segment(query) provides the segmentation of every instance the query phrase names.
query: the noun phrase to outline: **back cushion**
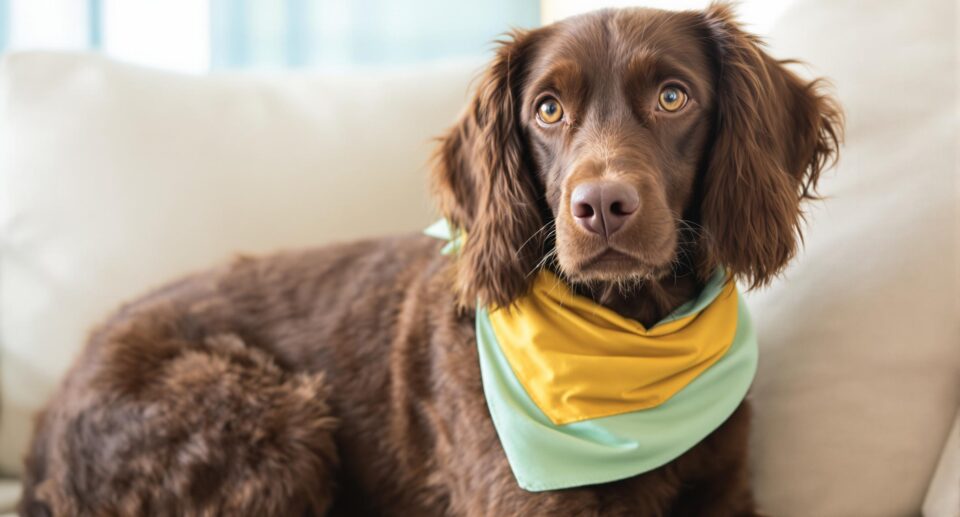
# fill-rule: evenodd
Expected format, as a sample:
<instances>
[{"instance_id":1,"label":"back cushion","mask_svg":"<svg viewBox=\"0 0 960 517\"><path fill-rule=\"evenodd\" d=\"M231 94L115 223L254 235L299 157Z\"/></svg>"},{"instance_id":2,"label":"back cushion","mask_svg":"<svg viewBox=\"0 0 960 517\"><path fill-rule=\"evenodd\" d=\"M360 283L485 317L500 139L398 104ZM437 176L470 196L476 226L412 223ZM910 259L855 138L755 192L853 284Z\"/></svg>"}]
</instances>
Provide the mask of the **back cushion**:
<instances>
[{"instance_id":1,"label":"back cushion","mask_svg":"<svg viewBox=\"0 0 960 517\"><path fill-rule=\"evenodd\" d=\"M810 63L806 73L830 78L847 113L847 138L839 167L821 180L825 201L811 204L805 250L774 288L750 296L762 348L759 375L755 385L754 476L761 508L777 516L896 516L917 514L960 400L960 234L957 173L958 135L956 2L937 0L920 5L884 0L867 4L853 0L801 0L787 13L769 38L776 56L800 58Z\"/></svg>"},{"instance_id":2,"label":"back cushion","mask_svg":"<svg viewBox=\"0 0 960 517\"><path fill-rule=\"evenodd\" d=\"M8 56L0 71L0 384L0 470L16 473L31 427L30 416L40 408L79 349L90 326L118 304L176 276L227 259L232 252L260 252L385 233L417 231L432 220L432 207L426 196L426 168L434 137L451 124L464 104L469 80L479 63L454 63L406 69L349 72L321 76L306 74L184 76L138 68L83 55L30 53Z\"/></svg>"}]
</instances>

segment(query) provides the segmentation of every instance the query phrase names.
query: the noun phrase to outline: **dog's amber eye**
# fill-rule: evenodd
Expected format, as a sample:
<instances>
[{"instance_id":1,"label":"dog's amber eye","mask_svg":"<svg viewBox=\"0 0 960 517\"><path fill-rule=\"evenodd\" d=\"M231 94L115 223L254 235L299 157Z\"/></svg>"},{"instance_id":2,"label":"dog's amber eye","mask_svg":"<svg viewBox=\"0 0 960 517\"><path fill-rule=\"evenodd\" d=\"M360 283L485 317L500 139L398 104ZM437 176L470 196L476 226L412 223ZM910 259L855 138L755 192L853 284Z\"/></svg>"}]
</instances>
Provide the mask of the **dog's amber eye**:
<instances>
[{"instance_id":1,"label":"dog's amber eye","mask_svg":"<svg viewBox=\"0 0 960 517\"><path fill-rule=\"evenodd\" d=\"M562 119L563 113L563 109L558 100L552 97L549 97L540 102L537 109L537 116L544 124L553 124L558 122Z\"/></svg>"},{"instance_id":2,"label":"dog's amber eye","mask_svg":"<svg viewBox=\"0 0 960 517\"><path fill-rule=\"evenodd\" d=\"M687 101L687 95L683 90L675 86L667 86L660 91L659 98L659 107L665 111L675 112L683 108Z\"/></svg>"}]
</instances>

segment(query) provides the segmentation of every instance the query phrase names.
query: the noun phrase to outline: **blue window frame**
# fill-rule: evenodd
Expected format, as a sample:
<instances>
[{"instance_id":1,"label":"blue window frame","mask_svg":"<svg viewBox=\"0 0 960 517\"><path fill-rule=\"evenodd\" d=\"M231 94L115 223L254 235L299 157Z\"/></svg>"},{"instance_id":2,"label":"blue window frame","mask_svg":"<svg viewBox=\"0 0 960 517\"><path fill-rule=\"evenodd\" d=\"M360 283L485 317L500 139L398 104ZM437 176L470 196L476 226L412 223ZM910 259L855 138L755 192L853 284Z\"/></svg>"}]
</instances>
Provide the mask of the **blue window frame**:
<instances>
[{"instance_id":1,"label":"blue window frame","mask_svg":"<svg viewBox=\"0 0 960 517\"><path fill-rule=\"evenodd\" d=\"M209 31L195 50L198 60L214 69L246 67L293 67L353 64L402 63L465 56L479 56L488 52L494 39L511 28L533 27L540 23L540 0L206 0L196 0L195 4L179 4L176 9L193 8L201 26L209 19ZM31 9L18 14L17 0L0 0L0 50L11 48L11 28L25 21L24 27L35 25L36 20L18 20L16 16L49 16L51 24L75 22L83 38L53 42L54 47L102 50L112 54L111 24L122 24L124 20L109 16L113 0L62 0L63 11L41 12ZM175 29L163 32L157 39L177 38ZM160 50L169 43L151 40L147 44ZM139 0L152 9L163 9L163 3L155 4ZM175 9L167 20L179 19Z\"/></svg>"},{"instance_id":2,"label":"blue window frame","mask_svg":"<svg viewBox=\"0 0 960 517\"><path fill-rule=\"evenodd\" d=\"M468 2L445 0L286 0L279 1L237 0L211 0L211 67L334 65L352 63L399 63L461 56L482 55L489 50L491 41L511 27L535 27L540 21L539 0L483 0Z\"/></svg>"}]
</instances>

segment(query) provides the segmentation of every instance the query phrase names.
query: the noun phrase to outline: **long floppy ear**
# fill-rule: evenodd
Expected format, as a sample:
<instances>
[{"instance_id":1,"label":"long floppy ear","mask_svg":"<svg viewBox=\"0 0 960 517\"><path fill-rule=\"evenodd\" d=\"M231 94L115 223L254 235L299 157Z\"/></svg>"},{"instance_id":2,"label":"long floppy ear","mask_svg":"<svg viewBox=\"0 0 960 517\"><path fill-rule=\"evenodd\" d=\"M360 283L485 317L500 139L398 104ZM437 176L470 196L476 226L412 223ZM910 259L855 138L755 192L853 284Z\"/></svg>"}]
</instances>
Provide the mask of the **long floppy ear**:
<instances>
[{"instance_id":1,"label":"long floppy ear","mask_svg":"<svg viewBox=\"0 0 960 517\"><path fill-rule=\"evenodd\" d=\"M806 82L784 67L788 62L776 61L764 52L760 40L739 28L728 4L712 4L705 13L706 29L713 42L717 65L717 116L714 139L702 185L701 223L707 232L704 269L710 269L719 263L753 287L764 285L778 273L795 253L802 238L800 226L803 218L800 201L815 197L816 185L822 170L835 161L842 134L842 113L834 100L821 92L821 81Z\"/></svg>"},{"instance_id":2,"label":"long floppy ear","mask_svg":"<svg viewBox=\"0 0 960 517\"><path fill-rule=\"evenodd\" d=\"M469 307L476 303L506 306L529 289L531 276L543 252L540 228L543 223L539 206L540 188L534 175L528 169L528 157L520 124L519 99L533 45L542 35L542 31L526 32L516 31L498 47L495 57L482 77L472 100L456 125L441 138L432 175L432 186L442 213L452 226L466 232L467 236L457 260L457 285L461 306Z\"/></svg>"}]
</instances>

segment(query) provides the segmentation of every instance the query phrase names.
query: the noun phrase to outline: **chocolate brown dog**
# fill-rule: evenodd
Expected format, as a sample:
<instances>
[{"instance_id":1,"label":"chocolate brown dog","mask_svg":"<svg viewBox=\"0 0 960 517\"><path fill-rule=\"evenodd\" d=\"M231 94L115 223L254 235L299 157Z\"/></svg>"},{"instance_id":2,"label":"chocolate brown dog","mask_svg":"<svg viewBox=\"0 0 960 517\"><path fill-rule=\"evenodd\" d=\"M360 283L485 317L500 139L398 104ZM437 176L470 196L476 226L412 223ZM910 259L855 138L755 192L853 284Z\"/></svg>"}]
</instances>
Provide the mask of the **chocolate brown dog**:
<instances>
[{"instance_id":1,"label":"chocolate brown dog","mask_svg":"<svg viewBox=\"0 0 960 517\"><path fill-rule=\"evenodd\" d=\"M630 479L600 485L533 493L520 488L511 473L483 398L471 307L477 304L506 306L526 292L538 268L550 268L580 293L628 317L650 325L696 294L718 264L752 287L769 282L797 250L802 200L811 197L820 172L836 154L841 118L836 104L813 82L805 82L764 53L757 39L739 29L726 5L699 12L670 12L642 9L600 11L513 36L500 45L466 112L441 142L432 181L444 216L469 236L458 256L440 256L441 242L419 235L365 241L249 260L186 278L124 307L97 329L50 406L38 417L36 434L26 464L26 487L20 510L25 515L712 515L754 515L747 463L749 412L746 403L706 439L669 464Z\"/></svg>"}]
</instances>

